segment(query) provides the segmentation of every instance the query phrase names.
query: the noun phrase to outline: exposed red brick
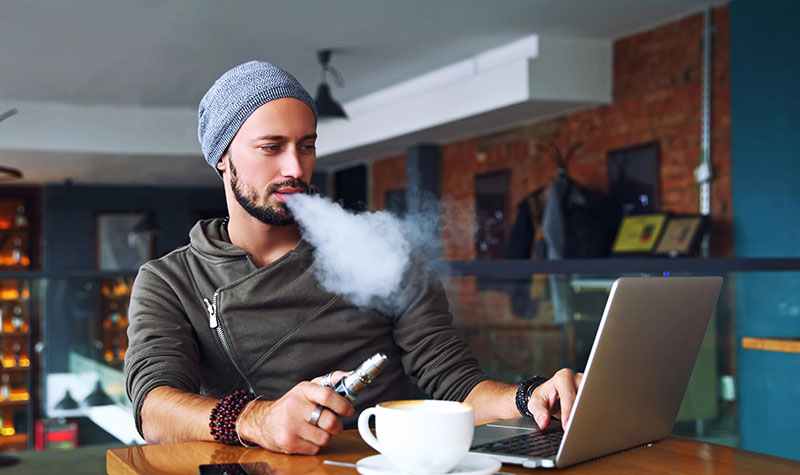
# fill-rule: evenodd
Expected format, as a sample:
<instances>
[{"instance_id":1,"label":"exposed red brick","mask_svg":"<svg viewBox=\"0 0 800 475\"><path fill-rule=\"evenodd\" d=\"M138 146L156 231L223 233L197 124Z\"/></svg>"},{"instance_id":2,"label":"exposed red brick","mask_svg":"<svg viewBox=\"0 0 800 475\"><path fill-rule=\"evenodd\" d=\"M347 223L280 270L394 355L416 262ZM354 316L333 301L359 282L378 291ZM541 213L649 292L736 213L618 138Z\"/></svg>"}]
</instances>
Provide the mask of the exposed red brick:
<instances>
[{"instance_id":1,"label":"exposed red brick","mask_svg":"<svg viewBox=\"0 0 800 475\"><path fill-rule=\"evenodd\" d=\"M385 208L385 194L389 191L404 189L406 186L406 160L405 155L398 156L373 162L371 169L372 189L370 203L370 209L374 211Z\"/></svg>"},{"instance_id":2,"label":"exposed red brick","mask_svg":"<svg viewBox=\"0 0 800 475\"><path fill-rule=\"evenodd\" d=\"M700 160L702 54L701 46L703 14L696 14L614 42L614 71L613 104L585 109L561 118L455 142L442 147L442 182L444 259L474 259L474 175L501 170L510 170L511 219L515 218L515 205L528 193L547 184L556 175L556 167L548 155L536 147L543 143L556 143L563 151L579 141L584 142L569 165L569 174L581 183L602 190L608 188L606 156L609 151L658 140L661 150L661 201L663 209L680 213L698 213L698 188L692 173ZM713 11L716 31L713 43L712 72L712 162L714 174L712 185L712 256L723 257L732 255L730 160L730 96L728 7L722 5ZM372 210L382 208L384 192L405 186L404 159L392 156L384 167L379 160L373 166ZM485 303L474 301L468 304L482 307ZM474 284L464 296L475 291ZM470 307L462 301L462 311Z\"/></svg>"}]
</instances>

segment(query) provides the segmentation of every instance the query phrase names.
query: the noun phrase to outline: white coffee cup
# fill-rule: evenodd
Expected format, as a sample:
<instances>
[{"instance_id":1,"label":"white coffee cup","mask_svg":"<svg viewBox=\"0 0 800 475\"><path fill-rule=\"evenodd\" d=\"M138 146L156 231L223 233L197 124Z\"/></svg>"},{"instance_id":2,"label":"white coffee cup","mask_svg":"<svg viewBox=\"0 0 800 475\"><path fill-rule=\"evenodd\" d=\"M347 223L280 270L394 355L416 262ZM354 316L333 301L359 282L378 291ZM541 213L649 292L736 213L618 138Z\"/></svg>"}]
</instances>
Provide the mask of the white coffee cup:
<instances>
[{"instance_id":1,"label":"white coffee cup","mask_svg":"<svg viewBox=\"0 0 800 475\"><path fill-rule=\"evenodd\" d=\"M452 401L422 400L407 400L381 403L362 412L358 420L359 433L365 442L383 455L399 470L412 473L445 473L454 468L462 458L466 456L472 440L474 428L474 411L471 405ZM375 430L377 439L369 428L369 418L375 416Z\"/></svg>"}]
</instances>

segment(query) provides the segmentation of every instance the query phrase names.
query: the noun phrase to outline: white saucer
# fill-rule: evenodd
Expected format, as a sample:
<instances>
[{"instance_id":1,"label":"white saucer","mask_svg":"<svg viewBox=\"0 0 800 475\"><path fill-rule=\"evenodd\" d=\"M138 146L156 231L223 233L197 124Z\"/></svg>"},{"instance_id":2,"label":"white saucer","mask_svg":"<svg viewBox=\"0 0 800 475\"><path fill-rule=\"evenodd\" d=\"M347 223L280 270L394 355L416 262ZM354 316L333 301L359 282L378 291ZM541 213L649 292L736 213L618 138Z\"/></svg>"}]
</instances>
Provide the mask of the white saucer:
<instances>
[{"instance_id":1,"label":"white saucer","mask_svg":"<svg viewBox=\"0 0 800 475\"><path fill-rule=\"evenodd\" d=\"M491 456L468 453L449 473L453 474L468 475L482 475L496 473L501 467L501 462L491 457ZM367 475L408 475L404 472L397 471L388 459L383 455L379 454L361 459L357 463L357 470L360 474Z\"/></svg>"}]
</instances>

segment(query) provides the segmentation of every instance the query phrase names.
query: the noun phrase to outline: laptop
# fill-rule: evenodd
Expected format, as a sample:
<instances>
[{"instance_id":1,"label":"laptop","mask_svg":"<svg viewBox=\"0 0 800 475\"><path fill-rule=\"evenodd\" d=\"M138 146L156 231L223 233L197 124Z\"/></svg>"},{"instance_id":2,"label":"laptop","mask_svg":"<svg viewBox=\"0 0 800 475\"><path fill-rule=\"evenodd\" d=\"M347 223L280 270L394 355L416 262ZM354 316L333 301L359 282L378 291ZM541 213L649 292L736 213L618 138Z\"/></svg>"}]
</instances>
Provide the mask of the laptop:
<instances>
[{"instance_id":1,"label":"laptop","mask_svg":"<svg viewBox=\"0 0 800 475\"><path fill-rule=\"evenodd\" d=\"M540 430L532 418L520 418L483 424L475 428L471 452L490 455L504 463L516 464L531 468L538 467L562 468L591 459L650 443L668 436L672 429L722 285L722 277L647 277L617 279L612 286L568 423L563 428L556 418L545 430Z\"/></svg>"}]
</instances>

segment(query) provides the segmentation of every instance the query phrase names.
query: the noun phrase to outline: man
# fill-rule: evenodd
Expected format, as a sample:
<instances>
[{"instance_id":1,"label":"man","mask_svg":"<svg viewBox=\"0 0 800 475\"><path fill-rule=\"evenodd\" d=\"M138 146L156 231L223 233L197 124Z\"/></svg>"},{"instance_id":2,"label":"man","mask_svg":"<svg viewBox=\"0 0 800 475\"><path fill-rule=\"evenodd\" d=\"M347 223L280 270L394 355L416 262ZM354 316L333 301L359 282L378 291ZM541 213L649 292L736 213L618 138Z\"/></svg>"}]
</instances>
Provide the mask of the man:
<instances>
[{"instance_id":1,"label":"man","mask_svg":"<svg viewBox=\"0 0 800 475\"><path fill-rule=\"evenodd\" d=\"M125 365L127 390L133 404L138 429L149 443L170 443L197 440L214 440L260 446L277 452L313 454L355 420L356 411L382 401L409 397L409 374L418 378L420 388L435 398L461 400L473 404L477 420L509 418L529 411L543 427L553 414L569 415L581 376L563 369L548 381L530 380L523 387L487 380L461 337L452 327L444 292L437 280L420 278L418 261L406 275L403 303L389 315L358 308L319 287L314 275L313 247L304 240L285 202L288 195L307 192L314 164L317 114L313 100L292 75L268 63L254 61L235 67L218 79L200 103L198 135L206 161L220 174L224 184L229 218L201 221L190 232L191 243L141 267L134 285L130 307L129 345ZM389 363L373 383L360 392L354 405L321 383L320 375L336 369L351 369L378 350L388 355ZM330 374L333 384L347 373L340 370ZM220 423L223 412L229 422Z\"/></svg>"}]
</instances>

